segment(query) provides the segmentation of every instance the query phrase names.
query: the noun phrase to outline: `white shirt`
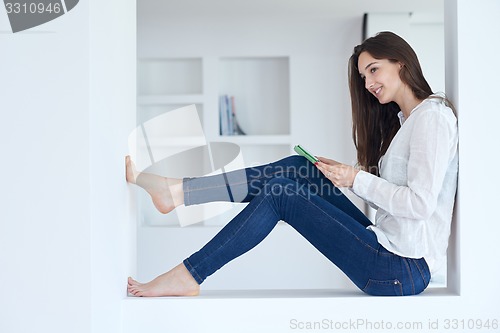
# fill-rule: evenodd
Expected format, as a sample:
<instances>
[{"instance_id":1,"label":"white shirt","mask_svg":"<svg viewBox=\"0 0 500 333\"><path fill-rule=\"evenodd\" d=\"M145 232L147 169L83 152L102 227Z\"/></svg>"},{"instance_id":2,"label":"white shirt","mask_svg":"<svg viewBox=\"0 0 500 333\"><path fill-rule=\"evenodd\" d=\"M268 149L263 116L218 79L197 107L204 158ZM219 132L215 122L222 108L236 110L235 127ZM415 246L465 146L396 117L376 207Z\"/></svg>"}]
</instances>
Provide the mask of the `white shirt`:
<instances>
[{"instance_id":1,"label":"white shirt","mask_svg":"<svg viewBox=\"0 0 500 333\"><path fill-rule=\"evenodd\" d=\"M388 250L398 255L413 258L425 258L432 273L438 270L443 263L446 256L457 183L458 169L458 137L457 120L451 109L439 99L429 98L413 109L406 121L400 111L401 127L392 141L386 153L379 162L380 178L364 171L358 172L351 190L377 210L374 225L367 227L374 231L380 244Z\"/></svg>"}]
</instances>

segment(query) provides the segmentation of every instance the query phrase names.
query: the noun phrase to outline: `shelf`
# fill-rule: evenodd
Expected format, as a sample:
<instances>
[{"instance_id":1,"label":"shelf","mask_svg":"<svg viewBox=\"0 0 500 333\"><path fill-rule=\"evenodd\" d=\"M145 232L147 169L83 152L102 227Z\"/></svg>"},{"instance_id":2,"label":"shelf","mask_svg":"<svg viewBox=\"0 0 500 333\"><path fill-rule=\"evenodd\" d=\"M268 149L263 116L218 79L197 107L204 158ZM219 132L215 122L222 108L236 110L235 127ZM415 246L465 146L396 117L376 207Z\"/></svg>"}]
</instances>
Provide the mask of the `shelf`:
<instances>
[{"instance_id":1,"label":"shelf","mask_svg":"<svg viewBox=\"0 0 500 333\"><path fill-rule=\"evenodd\" d=\"M191 104L204 104L204 96L201 94L187 94L185 95L139 95L137 98L137 103L140 105L149 105L170 104L178 104L182 105Z\"/></svg>"},{"instance_id":2,"label":"shelf","mask_svg":"<svg viewBox=\"0 0 500 333\"><path fill-rule=\"evenodd\" d=\"M205 145L207 143L204 137L196 136L187 136L183 137L179 137L159 138L148 138L148 141L151 146L158 147L196 147Z\"/></svg>"},{"instance_id":3,"label":"shelf","mask_svg":"<svg viewBox=\"0 0 500 333\"><path fill-rule=\"evenodd\" d=\"M172 123L155 125L153 133L148 130L148 143L153 153L151 160L160 165L165 158L205 145L209 142L226 142L236 144L241 154L241 167L268 163L289 155L291 151L289 57L278 56L274 57L230 57L212 58L207 57L167 58L138 58L137 124L148 124L150 120L184 106L192 104L196 105L202 130L198 136L191 131L194 120L172 127ZM236 117L240 125L247 135L223 136L219 134L219 113L217 99L219 94L234 96ZM148 226L178 226L178 214L169 214L165 216L157 214L148 195L141 195L139 201L141 225ZM208 210L203 212L204 223L198 226L220 226L238 212L238 207L233 207L226 212L215 217L209 216ZM167 168L156 171L171 176L173 171ZM183 169L181 173L175 175L180 177L188 174L188 170Z\"/></svg>"},{"instance_id":4,"label":"shelf","mask_svg":"<svg viewBox=\"0 0 500 333\"><path fill-rule=\"evenodd\" d=\"M459 295L447 288L428 290L419 295L408 297L395 297L369 296L355 288L318 288L311 284L309 289L305 287L293 289L286 288L278 289L263 288L255 290L242 289L220 290L206 290L203 286L199 296L193 297L124 297L121 302L123 322L123 333L163 333L167 331L176 332L216 332L221 333L246 332L310 332L357 331L386 332L406 331L411 332L426 331L427 322L431 323L430 319L414 320L413 326L423 324L420 329L395 330L396 324L390 329L365 329L369 325L385 325L392 323L386 319L398 320L400 324L409 317L404 315L404 310L410 308L429 308L429 314L435 314L436 308L451 309L450 304L460 301ZM355 324L351 329L334 329L334 325L350 325L349 320ZM303 324L320 323L328 325L312 329ZM315 277L316 273L308 268L310 276ZM303 325L302 328L290 326L293 323ZM366 316L360 315L356 325L356 314L369 314ZM199 315L200 320L193 320L193 314ZM420 317L425 318L425 314L421 312ZM279 270L275 275L282 276Z\"/></svg>"},{"instance_id":5,"label":"shelf","mask_svg":"<svg viewBox=\"0 0 500 333\"><path fill-rule=\"evenodd\" d=\"M234 107L237 120L242 130L248 135L290 135L290 98L289 57L243 57L241 58L221 58L219 62L219 95L234 96Z\"/></svg>"},{"instance_id":6,"label":"shelf","mask_svg":"<svg viewBox=\"0 0 500 333\"><path fill-rule=\"evenodd\" d=\"M240 145L290 145L290 135L235 135L233 136L217 136L214 141L231 142Z\"/></svg>"}]
</instances>

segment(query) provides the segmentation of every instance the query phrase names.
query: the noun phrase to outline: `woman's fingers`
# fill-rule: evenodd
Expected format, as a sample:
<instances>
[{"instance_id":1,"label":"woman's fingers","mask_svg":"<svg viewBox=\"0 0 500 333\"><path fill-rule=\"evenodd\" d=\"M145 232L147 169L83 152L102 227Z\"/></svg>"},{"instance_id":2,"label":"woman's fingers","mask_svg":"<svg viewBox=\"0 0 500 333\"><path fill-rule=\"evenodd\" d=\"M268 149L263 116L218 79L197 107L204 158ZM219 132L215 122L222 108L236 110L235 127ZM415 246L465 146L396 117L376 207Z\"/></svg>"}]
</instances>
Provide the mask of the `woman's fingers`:
<instances>
[{"instance_id":1,"label":"woman's fingers","mask_svg":"<svg viewBox=\"0 0 500 333\"><path fill-rule=\"evenodd\" d=\"M340 164L340 163L334 160L330 159L320 156L316 156L320 161L326 164L331 165L335 165Z\"/></svg>"},{"instance_id":2,"label":"woman's fingers","mask_svg":"<svg viewBox=\"0 0 500 333\"><path fill-rule=\"evenodd\" d=\"M318 168L324 175L327 178L337 187L350 187L353 185L354 179L358 171L354 167L338 163L334 165L330 165L320 161L316 165Z\"/></svg>"}]
</instances>

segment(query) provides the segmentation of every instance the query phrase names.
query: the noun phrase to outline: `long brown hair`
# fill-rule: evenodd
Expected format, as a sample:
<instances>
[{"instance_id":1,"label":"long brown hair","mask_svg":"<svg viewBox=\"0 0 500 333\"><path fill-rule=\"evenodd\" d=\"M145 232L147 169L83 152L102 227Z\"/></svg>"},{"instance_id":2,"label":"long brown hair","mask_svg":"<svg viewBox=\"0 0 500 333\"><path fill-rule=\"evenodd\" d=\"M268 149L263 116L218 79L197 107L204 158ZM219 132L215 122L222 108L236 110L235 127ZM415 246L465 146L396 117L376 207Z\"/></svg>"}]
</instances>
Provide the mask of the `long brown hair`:
<instances>
[{"instance_id":1,"label":"long brown hair","mask_svg":"<svg viewBox=\"0 0 500 333\"><path fill-rule=\"evenodd\" d=\"M378 161L386 152L390 144L400 127L400 123L397 114L400 110L399 106L394 102L382 104L366 89L364 80L361 76L358 67L359 55L363 52L367 52L375 59L387 59L392 62L398 62L402 64L399 74L401 81L409 87L417 99L423 100L429 97L433 92L423 75L421 67L416 54L409 44L402 38L391 32L380 32L376 36L366 39L362 44L355 47L352 55L349 60L349 83L351 98L353 127L352 134L357 153L358 164L365 170L378 176Z\"/></svg>"}]
</instances>

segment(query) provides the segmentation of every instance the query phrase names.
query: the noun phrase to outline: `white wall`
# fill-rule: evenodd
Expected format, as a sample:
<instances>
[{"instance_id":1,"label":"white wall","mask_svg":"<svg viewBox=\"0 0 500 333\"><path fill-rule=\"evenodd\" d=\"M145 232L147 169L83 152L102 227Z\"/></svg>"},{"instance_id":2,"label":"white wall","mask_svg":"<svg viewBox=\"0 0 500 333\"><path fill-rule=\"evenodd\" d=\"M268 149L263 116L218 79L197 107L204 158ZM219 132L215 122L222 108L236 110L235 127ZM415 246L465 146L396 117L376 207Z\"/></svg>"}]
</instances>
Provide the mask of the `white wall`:
<instances>
[{"instance_id":1,"label":"white wall","mask_svg":"<svg viewBox=\"0 0 500 333\"><path fill-rule=\"evenodd\" d=\"M89 159L89 42L89 2L82 2L69 13L53 21L23 33L11 34L4 9L0 10L0 65L0 109L2 121L0 148L2 155L0 166L2 181L0 229L0 284L4 286L0 300L0 332L90 332L90 268L90 244Z\"/></svg>"},{"instance_id":2,"label":"white wall","mask_svg":"<svg viewBox=\"0 0 500 333\"><path fill-rule=\"evenodd\" d=\"M75 8L60 18L25 32L12 34L4 10L0 8L0 109L3 127L0 136L2 186L0 228L0 283L3 287L0 303L0 332L12 333L19 332L121 332L121 300L126 294L126 277L133 271L134 250L133 244L135 222L128 190L124 178L124 156L127 151L127 138L135 123L135 1L80 1ZM114 15L118 8L120 15Z\"/></svg>"},{"instance_id":3,"label":"white wall","mask_svg":"<svg viewBox=\"0 0 500 333\"><path fill-rule=\"evenodd\" d=\"M372 36L381 31L390 31L394 32L406 40L412 47L415 51L417 55L426 79L434 92L445 92L445 78L444 15L442 15L442 7L443 1L436 2L436 11L411 13L382 13L378 12L372 13L368 13L367 24L367 37Z\"/></svg>"},{"instance_id":4,"label":"white wall","mask_svg":"<svg viewBox=\"0 0 500 333\"><path fill-rule=\"evenodd\" d=\"M88 198L90 204L91 254L91 332L121 332L121 300L126 297L126 278L135 273L136 235L135 194L126 183L124 162L128 149L128 136L135 127L136 91L136 0L110 0L106 1L92 0L90 8L89 23L90 29L89 63L90 85L89 110L90 182L90 194Z\"/></svg>"},{"instance_id":5,"label":"white wall","mask_svg":"<svg viewBox=\"0 0 500 333\"><path fill-rule=\"evenodd\" d=\"M462 299L470 302L467 306L471 308L475 307L489 313L488 307L499 309L500 301L500 289L496 283L483 283L485 278L496 280L500 275L500 267L496 258L498 251L495 247L498 242L497 237L500 232L497 208L499 181L496 173L500 158L497 153L498 149L495 136L500 118L495 97L498 93L498 75L491 75L491 69L495 68L495 56L500 53L500 47L497 42L500 31L500 23L497 16L500 11L500 2L496 0L483 0L472 3L464 0L453 1L447 0L450 11L446 25L449 36L457 36L456 42L453 37L445 47L451 52L447 56L447 82L448 92L457 105L459 116L460 148L459 204L458 211L460 224L458 225L456 246L458 250L460 266L455 268L460 270L459 287Z\"/></svg>"},{"instance_id":6,"label":"white wall","mask_svg":"<svg viewBox=\"0 0 500 333\"><path fill-rule=\"evenodd\" d=\"M419 22L412 18L410 21L410 35L409 42L417 53L425 77L434 92L445 92L445 63L444 28L443 17L440 21L436 20L425 22Z\"/></svg>"}]
</instances>

